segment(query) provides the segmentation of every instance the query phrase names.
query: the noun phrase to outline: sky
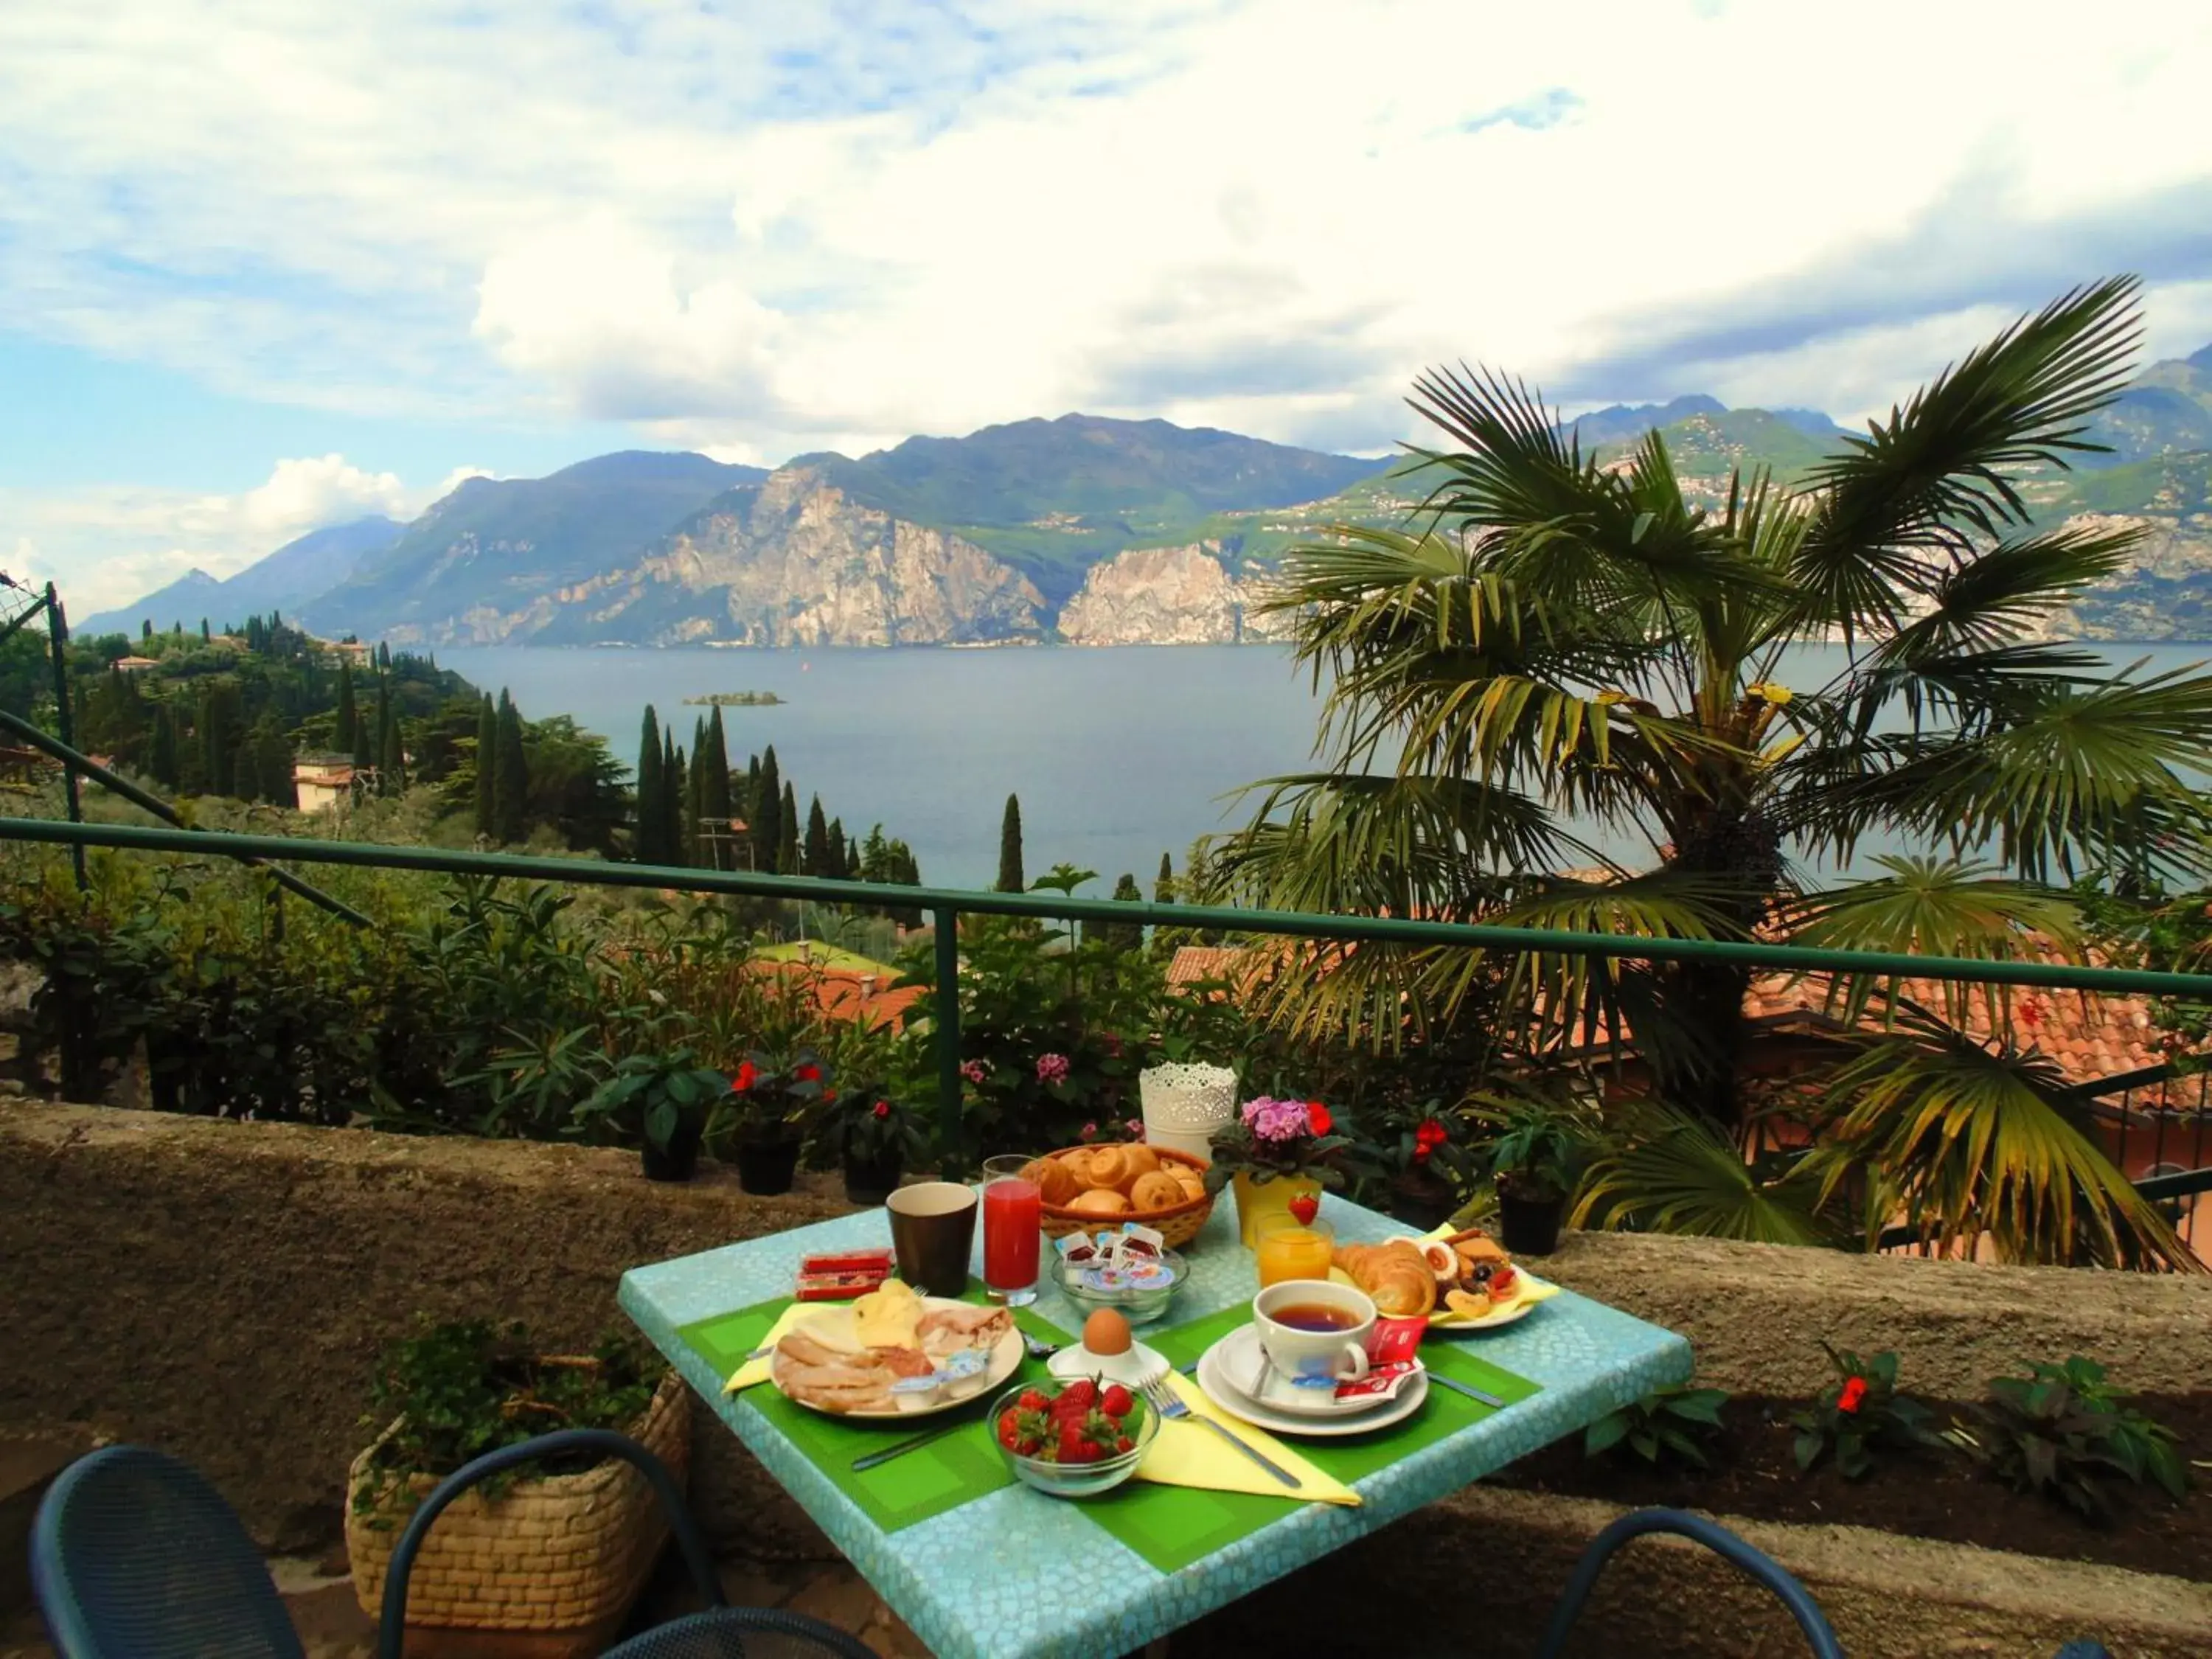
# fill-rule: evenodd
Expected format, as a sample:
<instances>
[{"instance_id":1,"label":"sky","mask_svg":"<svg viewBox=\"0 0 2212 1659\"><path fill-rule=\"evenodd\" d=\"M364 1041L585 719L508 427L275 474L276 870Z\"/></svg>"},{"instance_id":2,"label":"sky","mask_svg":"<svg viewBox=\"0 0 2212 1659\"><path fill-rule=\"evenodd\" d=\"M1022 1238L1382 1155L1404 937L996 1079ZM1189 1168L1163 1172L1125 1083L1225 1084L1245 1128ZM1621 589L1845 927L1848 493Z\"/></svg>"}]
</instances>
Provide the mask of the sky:
<instances>
[{"instance_id":1,"label":"sky","mask_svg":"<svg viewBox=\"0 0 2212 1659\"><path fill-rule=\"evenodd\" d=\"M410 517L465 475L532 476L617 447L690 448L757 464L1070 411L1166 419L1364 454L1413 435L1401 394L1424 366L1467 360L1520 373L1567 410L1695 392L1864 419L2010 319L2083 279L2130 270L2147 281L2147 361L2212 342L2212 7L2201 0L1806 4L1796 0L1081 0L702 3L698 0L114 0L52 6L0 1L0 569L58 583L79 614L130 600L196 565L227 575L305 531L374 511Z\"/></svg>"}]
</instances>

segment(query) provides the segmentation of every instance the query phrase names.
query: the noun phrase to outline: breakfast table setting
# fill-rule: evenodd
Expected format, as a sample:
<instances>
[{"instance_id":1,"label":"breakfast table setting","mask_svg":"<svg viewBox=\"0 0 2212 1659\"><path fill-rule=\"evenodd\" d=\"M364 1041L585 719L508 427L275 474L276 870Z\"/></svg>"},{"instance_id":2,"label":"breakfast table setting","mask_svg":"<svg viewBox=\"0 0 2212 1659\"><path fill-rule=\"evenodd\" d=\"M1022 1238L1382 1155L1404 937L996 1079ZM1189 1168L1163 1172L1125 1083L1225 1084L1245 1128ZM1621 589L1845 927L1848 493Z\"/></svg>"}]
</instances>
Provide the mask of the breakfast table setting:
<instances>
[{"instance_id":1,"label":"breakfast table setting","mask_svg":"<svg viewBox=\"0 0 2212 1659\"><path fill-rule=\"evenodd\" d=\"M977 1182L919 1182L898 1188L885 1206L628 1271L618 1291L623 1310L933 1653L952 1659L1052 1655L1091 1659L1128 1654L1692 1372L1686 1339L1545 1280L1477 1228L1417 1230L1337 1195L1216 1196L1193 1176L1201 1158L1143 1145L991 1161Z\"/></svg>"}]
</instances>

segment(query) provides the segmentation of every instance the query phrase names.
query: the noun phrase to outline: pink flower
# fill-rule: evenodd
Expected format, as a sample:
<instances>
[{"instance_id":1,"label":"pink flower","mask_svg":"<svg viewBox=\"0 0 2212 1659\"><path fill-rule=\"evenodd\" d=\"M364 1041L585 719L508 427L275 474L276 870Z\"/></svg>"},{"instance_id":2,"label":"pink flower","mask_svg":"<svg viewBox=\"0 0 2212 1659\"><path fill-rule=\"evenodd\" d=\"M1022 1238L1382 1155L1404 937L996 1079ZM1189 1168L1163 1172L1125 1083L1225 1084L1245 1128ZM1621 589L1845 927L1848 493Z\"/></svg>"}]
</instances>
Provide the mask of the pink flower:
<instances>
[{"instance_id":1,"label":"pink flower","mask_svg":"<svg viewBox=\"0 0 2212 1659\"><path fill-rule=\"evenodd\" d=\"M988 1070L986 1063L980 1060L970 1060L962 1063L959 1068L961 1075L970 1084L980 1085L984 1081Z\"/></svg>"},{"instance_id":2,"label":"pink flower","mask_svg":"<svg viewBox=\"0 0 2212 1659\"><path fill-rule=\"evenodd\" d=\"M1036 1062L1036 1076L1040 1082L1048 1085L1054 1085L1065 1082L1070 1073L1070 1064L1066 1056L1055 1053L1048 1053L1040 1056Z\"/></svg>"},{"instance_id":3,"label":"pink flower","mask_svg":"<svg viewBox=\"0 0 2212 1659\"><path fill-rule=\"evenodd\" d=\"M1243 1121L1258 1139L1282 1144L1310 1133L1311 1127L1307 1103L1297 1101L1261 1097L1247 1103L1243 1109Z\"/></svg>"},{"instance_id":4,"label":"pink flower","mask_svg":"<svg viewBox=\"0 0 2212 1659\"><path fill-rule=\"evenodd\" d=\"M1096 1121L1085 1123L1079 1133L1079 1139L1086 1143L1095 1140L1099 1132Z\"/></svg>"},{"instance_id":5,"label":"pink flower","mask_svg":"<svg viewBox=\"0 0 2212 1659\"><path fill-rule=\"evenodd\" d=\"M1126 1121L1124 1126L1126 1139L1132 1142L1142 1142L1145 1138L1145 1127L1141 1119L1133 1118Z\"/></svg>"}]
</instances>

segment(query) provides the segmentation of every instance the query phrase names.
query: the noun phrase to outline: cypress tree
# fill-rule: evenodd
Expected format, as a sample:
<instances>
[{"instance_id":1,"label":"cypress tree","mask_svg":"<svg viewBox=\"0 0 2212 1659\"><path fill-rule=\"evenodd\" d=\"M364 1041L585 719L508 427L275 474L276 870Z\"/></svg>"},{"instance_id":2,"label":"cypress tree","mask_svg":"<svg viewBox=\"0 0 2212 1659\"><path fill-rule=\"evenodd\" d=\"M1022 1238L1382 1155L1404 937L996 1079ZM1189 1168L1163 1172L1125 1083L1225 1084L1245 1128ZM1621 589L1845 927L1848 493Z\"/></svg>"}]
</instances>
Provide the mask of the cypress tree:
<instances>
[{"instance_id":1,"label":"cypress tree","mask_svg":"<svg viewBox=\"0 0 2212 1659\"><path fill-rule=\"evenodd\" d=\"M831 860L827 822L817 794L812 797L806 823L802 861L802 874L817 878L826 877L830 872Z\"/></svg>"},{"instance_id":2,"label":"cypress tree","mask_svg":"<svg viewBox=\"0 0 2212 1659\"><path fill-rule=\"evenodd\" d=\"M149 769L157 782L173 789L178 782L178 740L175 718L170 703L164 702L158 705L155 714Z\"/></svg>"},{"instance_id":3,"label":"cypress tree","mask_svg":"<svg viewBox=\"0 0 2212 1659\"><path fill-rule=\"evenodd\" d=\"M687 772L684 817L687 862L691 867L712 867L714 844L709 829L702 822L705 817L705 781L708 767L706 754L706 728L704 720L696 720Z\"/></svg>"},{"instance_id":4,"label":"cypress tree","mask_svg":"<svg viewBox=\"0 0 2212 1659\"><path fill-rule=\"evenodd\" d=\"M848 842L840 819L832 818L828 825L829 861L825 872L831 878L843 880L850 878L852 865Z\"/></svg>"},{"instance_id":5,"label":"cypress tree","mask_svg":"<svg viewBox=\"0 0 2212 1659\"><path fill-rule=\"evenodd\" d=\"M249 802L261 800L262 793L258 771L257 744L250 733L240 732L232 757L232 775L229 791L239 799Z\"/></svg>"},{"instance_id":6,"label":"cypress tree","mask_svg":"<svg viewBox=\"0 0 2212 1659\"><path fill-rule=\"evenodd\" d=\"M380 696L379 761L381 793L390 796L403 795L407 787L404 747L398 717L392 700L388 695Z\"/></svg>"},{"instance_id":7,"label":"cypress tree","mask_svg":"<svg viewBox=\"0 0 2212 1659\"><path fill-rule=\"evenodd\" d=\"M798 873L800 848L800 833L794 792L792 785L787 781L782 787L778 819L776 872L786 874Z\"/></svg>"},{"instance_id":8,"label":"cypress tree","mask_svg":"<svg viewBox=\"0 0 2212 1659\"><path fill-rule=\"evenodd\" d=\"M1098 925L1097 931L1102 942L1117 951L1130 951L1140 948L1143 941L1142 924L1114 922ZM1142 902L1142 893L1133 873L1125 872L1119 878L1111 896L1116 902Z\"/></svg>"},{"instance_id":9,"label":"cypress tree","mask_svg":"<svg viewBox=\"0 0 2212 1659\"><path fill-rule=\"evenodd\" d=\"M256 742L257 773L263 798L275 805L296 810L298 802L294 771L295 753L289 738L274 715L267 715L259 725Z\"/></svg>"},{"instance_id":10,"label":"cypress tree","mask_svg":"<svg viewBox=\"0 0 2212 1659\"><path fill-rule=\"evenodd\" d=\"M645 865L667 863L661 844L661 830L666 816L661 800L663 777L662 743L654 708L649 703L645 709L641 733L636 787L636 814L633 848L635 860Z\"/></svg>"},{"instance_id":11,"label":"cypress tree","mask_svg":"<svg viewBox=\"0 0 2212 1659\"><path fill-rule=\"evenodd\" d=\"M150 643L153 638L153 629L149 619L143 619L142 623L142 630L141 638L142 643Z\"/></svg>"},{"instance_id":12,"label":"cypress tree","mask_svg":"<svg viewBox=\"0 0 2212 1659\"><path fill-rule=\"evenodd\" d=\"M734 869L729 826L732 816L731 778L724 726L719 704L711 712L702 750L694 765L703 779L701 788L701 816L706 822L712 837L708 846L711 854L700 862L719 870Z\"/></svg>"},{"instance_id":13,"label":"cypress tree","mask_svg":"<svg viewBox=\"0 0 2212 1659\"><path fill-rule=\"evenodd\" d=\"M200 632L204 643L211 643L211 632L209 619L204 616L200 622Z\"/></svg>"},{"instance_id":14,"label":"cypress tree","mask_svg":"<svg viewBox=\"0 0 2212 1659\"><path fill-rule=\"evenodd\" d=\"M883 832L883 825L879 823L874 824L862 843L860 856L859 871L860 879L872 883L885 883L893 879L889 860L889 847Z\"/></svg>"},{"instance_id":15,"label":"cypress tree","mask_svg":"<svg viewBox=\"0 0 2212 1659\"><path fill-rule=\"evenodd\" d=\"M1022 830L1018 796L1010 793L1006 801L1002 819L1001 839L996 890L1012 894L1026 890L1023 864Z\"/></svg>"},{"instance_id":16,"label":"cypress tree","mask_svg":"<svg viewBox=\"0 0 2212 1659\"><path fill-rule=\"evenodd\" d=\"M1175 902L1175 884L1170 854L1164 850L1154 888L1154 901L1162 903L1171 903Z\"/></svg>"},{"instance_id":17,"label":"cypress tree","mask_svg":"<svg viewBox=\"0 0 2212 1659\"><path fill-rule=\"evenodd\" d=\"M338 752L351 754L356 750L358 720L355 685L349 662L342 661L338 682L333 743Z\"/></svg>"},{"instance_id":18,"label":"cypress tree","mask_svg":"<svg viewBox=\"0 0 2212 1659\"><path fill-rule=\"evenodd\" d=\"M475 757L474 829L477 836L489 839L495 829L495 781L497 736L497 722L495 706L489 692L481 697Z\"/></svg>"},{"instance_id":19,"label":"cypress tree","mask_svg":"<svg viewBox=\"0 0 2212 1659\"><path fill-rule=\"evenodd\" d=\"M507 690L503 687L497 711L494 799L494 835L503 844L517 843L524 840L526 815L528 778L520 714Z\"/></svg>"},{"instance_id":20,"label":"cypress tree","mask_svg":"<svg viewBox=\"0 0 2212 1659\"><path fill-rule=\"evenodd\" d=\"M753 851L753 869L769 873L779 869L781 787L775 752L772 744L765 749L750 805L749 834Z\"/></svg>"},{"instance_id":21,"label":"cypress tree","mask_svg":"<svg viewBox=\"0 0 2212 1659\"><path fill-rule=\"evenodd\" d=\"M684 760L682 751L672 744L672 730L664 729L663 775L659 799L661 812L660 837L667 864L680 865L685 862L682 821L684 791Z\"/></svg>"}]
</instances>

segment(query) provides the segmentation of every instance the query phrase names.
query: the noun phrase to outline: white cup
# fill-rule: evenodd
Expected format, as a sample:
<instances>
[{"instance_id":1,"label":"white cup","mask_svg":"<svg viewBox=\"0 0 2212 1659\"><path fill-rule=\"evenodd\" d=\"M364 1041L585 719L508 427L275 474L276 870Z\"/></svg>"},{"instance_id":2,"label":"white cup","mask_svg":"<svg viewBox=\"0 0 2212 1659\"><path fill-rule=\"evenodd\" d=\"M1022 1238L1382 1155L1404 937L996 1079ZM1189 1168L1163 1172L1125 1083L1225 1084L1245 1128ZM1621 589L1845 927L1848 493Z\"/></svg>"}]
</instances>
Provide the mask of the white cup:
<instances>
[{"instance_id":1,"label":"white cup","mask_svg":"<svg viewBox=\"0 0 2212 1659\"><path fill-rule=\"evenodd\" d=\"M1374 1303L1358 1288L1327 1280L1285 1280L1263 1289L1254 1300L1255 1322L1261 1345L1277 1373L1296 1388L1334 1390L1339 1382L1364 1376L1369 1368L1368 1345L1377 1314ZM1301 1309L1325 1309L1345 1322L1320 1329L1285 1322L1278 1315L1294 1315Z\"/></svg>"}]
</instances>

